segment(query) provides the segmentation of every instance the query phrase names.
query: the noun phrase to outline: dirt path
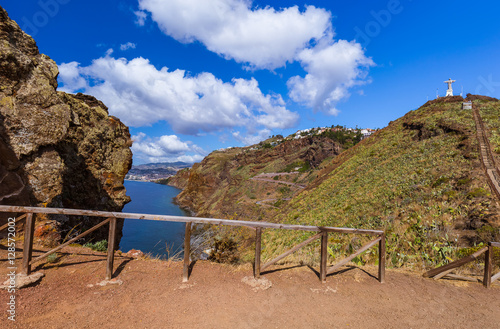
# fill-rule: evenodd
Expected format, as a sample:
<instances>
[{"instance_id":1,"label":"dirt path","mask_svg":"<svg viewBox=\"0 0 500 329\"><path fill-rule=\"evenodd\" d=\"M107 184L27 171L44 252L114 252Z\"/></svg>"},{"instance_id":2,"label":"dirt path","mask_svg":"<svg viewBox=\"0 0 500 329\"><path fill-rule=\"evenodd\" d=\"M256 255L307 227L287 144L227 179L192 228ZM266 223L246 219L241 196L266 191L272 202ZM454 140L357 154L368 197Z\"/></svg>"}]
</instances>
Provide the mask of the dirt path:
<instances>
[{"instance_id":1,"label":"dirt path","mask_svg":"<svg viewBox=\"0 0 500 329\"><path fill-rule=\"evenodd\" d=\"M260 174L250 178L250 180L263 181L267 182L283 184L291 186L296 188L303 189L307 186L299 184L298 184L290 182L277 180L273 179L273 178L277 176L288 175L294 174L295 172L293 173L272 173Z\"/></svg>"},{"instance_id":2,"label":"dirt path","mask_svg":"<svg viewBox=\"0 0 500 329\"><path fill-rule=\"evenodd\" d=\"M103 279L105 270L105 256L78 248L69 248L60 262L41 269L46 275L40 284L18 291L16 298L17 321L13 323L6 319L5 304L10 295L5 291L0 291L1 311L0 328L237 328L498 328L500 323L500 287L497 283L490 289L485 289L480 284L424 279L420 275L388 270L386 278L388 283L380 284L373 276L377 269L369 267L347 269L342 273L328 277L326 284L321 284L315 272L307 267L297 267L268 273L262 276L273 284L268 290L257 290L241 281L253 272L249 266L234 267L202 262L195 264L189 284L181 283L182 263L175 262L132 260L118 256L115 265L116 276L124 284L102 286L94 285ZM0 276L5 277L7 271L5 264L6 254L3 248L0 252ZM85 255L74 255L76 251Z\"/></svg>"},{"instance_id":3,"label":"dirt path","mask_svg":"<svg viewBox=\"0 0 500 329\"><path fill-rule=\"evenodd\" d=\"M290 198L284 198L280 199L266 199L258 201L255 203L258 205L273 207L275 206L268 204L265 203L270 202L275 202L279 200L288 201L292 199Z\"/></svg>"}]
</instances>

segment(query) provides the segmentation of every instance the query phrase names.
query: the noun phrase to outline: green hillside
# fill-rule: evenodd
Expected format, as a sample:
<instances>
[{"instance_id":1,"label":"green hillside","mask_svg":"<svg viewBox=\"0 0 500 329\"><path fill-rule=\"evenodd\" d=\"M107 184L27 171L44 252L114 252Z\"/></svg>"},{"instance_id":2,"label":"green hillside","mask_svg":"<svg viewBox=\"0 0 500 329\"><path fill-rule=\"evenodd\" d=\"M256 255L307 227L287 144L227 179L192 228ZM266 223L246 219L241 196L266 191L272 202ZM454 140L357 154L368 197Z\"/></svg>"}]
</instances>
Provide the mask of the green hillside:
<instances>
[{"instance_id":1,"label":"green hillside","mask_svg":"<svg viewBox=\"0 0 500 329\"><path fill-rule=\"evenodd\" d=\"M387 234L388 265L413 267L432 266L445 263L452 259L469 253L485 242L499 240L500 236L499 230L498 201L490 189L482 168L475 134L476 130L471 110L462 110L462 97L453 97L429 102L420 108L391 123L385 128L339 155L323 170L322 175L305 190L288 202L272 221L287 223L362 228L367 229L385 229ZM491 145L496 152L500 152L500 102L475 100L489 132ZM269 257L304 239L307 233L269 231L264 235L265 255ZM331 235L329 252L332 258L342 256L363 243L363 238L351 236ZM309 262L316 257L312 250L314 245L295 256L295 260ZM356 260L360 262L375 261L377 255L373 252Z\"/></svg>"}]
</instances>

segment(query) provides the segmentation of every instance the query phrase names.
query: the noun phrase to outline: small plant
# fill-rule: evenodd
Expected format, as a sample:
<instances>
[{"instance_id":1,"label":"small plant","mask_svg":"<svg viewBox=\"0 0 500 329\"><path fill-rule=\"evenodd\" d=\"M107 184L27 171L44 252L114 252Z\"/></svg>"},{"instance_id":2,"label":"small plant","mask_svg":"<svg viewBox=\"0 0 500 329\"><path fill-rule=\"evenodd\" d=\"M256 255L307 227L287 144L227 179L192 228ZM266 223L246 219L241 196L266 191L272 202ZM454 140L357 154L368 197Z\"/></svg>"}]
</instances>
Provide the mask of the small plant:
<instances>
[{"instance_id":1,"label":"small plant","mask_svg":"<svg viewBox=\"0 0 500 329\"><path fill-rule=\"evenodd\" d=\"M290 187L286 186L282 186L278 188L278 190L281 194L285 194L290 192L290 190L291 192Z\"/></svg>"},{"instance_id":2,"label":"small plant","mask_svg":"<svg viewBox=\"0 0 500 329\"><path fill-rule=\"evenodd\" d=\"M310 163L306 161L302 164L302 166L297 170L302 173L310 170L311 168Z\"/></svg>"},{"instance_id":3,"label":"small plant","mask_svg":"<svg viewBox=\"0 0 500 329\"><path fill-rule=\"evenodd\" d=\"M208 259L220 263L235 263L238 261L237 250L237 243L232 238L226 237L221 238L215 238L214 245L211 253Z\"/></svg>"},{"instance_id":4,"label":"small plant","mask_svg":"<svg viewBox=\"0 0 500 329\"><path fill-rule=\"evenodd\" d=\"M273 203L273 206L277 208L280 208L285 202L284 200L280 199L279 200Z\"/></svg>"},{"instance_id":5,"label":"small plant","mask_svg":"<svg viewBox=\"0 0 500 329\"><path fill-rule=\"evenodd\" d=\"M437 187L448 182L449 180L449 178L444 176L442 176L436 180L432 185L433 188Z\"/></svg>"},{"instance_id":6,"label":"small plant","mask_svg":"<svg viewBox=\"0 0 500 329\"><path fill-rule=\"evenodd\" d=\"M107 251L108 244L107 240L102 240L94 243L88 242L83 246L89 248L95 251L103 252Z\"/></svg>"},{"instance_id":7,"label":"small plant","mask_svg":"<svg viewBox=\"0 0 500 329\"><path fill-rule=\"evenodd\" d=\"M50 263L55 263L58 259L58 255L56 253L52 253L47 256L47 262Z\"/></svg>"},{"instance_id":8,"label":"small plant","mask_svg":"<svg viewBox=\"0 0 500 329\"><path fill-rule=\"evenodd\" d=\"M473 198L484 197L488 195L488 193L485 189L481 188L475 188L466 195L470 198Z\"/></svg>"},{"instance_id":9,"label":"small plant","mask_svg":"<svg viewBox=\"0 0 500 329\"><path fill-rule=\"evenodd\" d=\"M311 167L308 161L298 161L287 165L282 171L285 172L290 172L294 171L305 172L311 169Z\"/></svg>"}]
</instances>

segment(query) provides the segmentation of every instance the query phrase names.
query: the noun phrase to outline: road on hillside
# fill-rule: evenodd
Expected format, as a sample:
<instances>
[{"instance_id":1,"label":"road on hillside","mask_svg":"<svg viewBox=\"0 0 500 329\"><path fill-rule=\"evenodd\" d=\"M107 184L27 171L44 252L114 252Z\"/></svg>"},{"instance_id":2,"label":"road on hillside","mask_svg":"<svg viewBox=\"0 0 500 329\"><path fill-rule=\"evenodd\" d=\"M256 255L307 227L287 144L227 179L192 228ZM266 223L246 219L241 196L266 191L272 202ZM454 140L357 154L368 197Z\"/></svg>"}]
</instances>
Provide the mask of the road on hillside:
<instances>
[{"instance_id":1,"label":"road on hillside","mask_svg":"<svg viewBox=\"0 0 500 329\"><path fill-rule=\"evenodd\" d=\"M279 176L289 175L298 174L298 172L294 172L290 173L271 173L259 174L249 179L257 181L263 181L272 183L276 183L288 185L296 188L303 189L307 186L303 185L285 181L277 180L273 179L274 177Z\"/></svg>"}]
</instances>

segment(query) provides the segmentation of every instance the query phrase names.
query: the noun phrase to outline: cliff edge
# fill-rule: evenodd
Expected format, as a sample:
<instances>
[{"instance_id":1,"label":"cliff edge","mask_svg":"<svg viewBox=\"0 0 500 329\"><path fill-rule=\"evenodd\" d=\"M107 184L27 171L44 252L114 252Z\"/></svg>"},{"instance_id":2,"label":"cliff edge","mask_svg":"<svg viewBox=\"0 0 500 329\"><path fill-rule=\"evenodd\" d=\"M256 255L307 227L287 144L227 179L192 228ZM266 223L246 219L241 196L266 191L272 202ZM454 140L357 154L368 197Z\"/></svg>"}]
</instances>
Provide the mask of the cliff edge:
<instances>
[{"instance_id":1,"label":"cliff edge","mask_svg":"<svg viewBox=\"0 0 500 329\"><path fill-rule=\"evenodd\" d=\"M20 29L17 23L10 19L6 11L0 6L0 204L74 208L114 211L120 211L129 200L123 185L124 178L132 163L131 142L129 130L119 119L109 115L105 105L93 97L81 94L73 95L57 91L58 66L47 56L40 53L34 40ZM73 228L73 232L83 231L99 222L99 218L81 218L62 216L45 217L38 216L36 235L54 245ZM107 238L107 227L91 236L96 241ZM6 217L2 214L0 224L6 223ZM121 238L122 222L117 227Z\"/></svg>"}]
</instances>

